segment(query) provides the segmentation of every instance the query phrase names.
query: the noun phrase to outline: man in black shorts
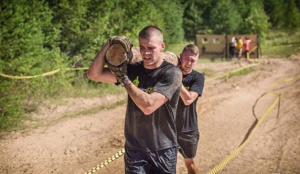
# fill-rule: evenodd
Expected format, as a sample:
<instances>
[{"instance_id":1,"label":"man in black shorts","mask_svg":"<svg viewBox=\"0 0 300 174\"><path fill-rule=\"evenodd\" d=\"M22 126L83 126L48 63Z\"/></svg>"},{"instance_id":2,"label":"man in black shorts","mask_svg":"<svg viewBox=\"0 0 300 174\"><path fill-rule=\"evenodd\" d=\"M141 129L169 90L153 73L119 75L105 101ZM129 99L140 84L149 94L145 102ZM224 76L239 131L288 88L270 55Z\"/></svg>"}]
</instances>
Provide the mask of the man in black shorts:
<instances>
[{"instance_id":1,"label":"man in black shorts","mask_svg":"<svg viewBox=\"0 0 300 174\"><path fill-rule=\"evenodd\" d=\"M142 61L127 65L127 73L121 82L125 88L128 94L128 101L125 119L125 152L124 156L125 166L125 173L152 174L163 174L167 173L172 174L176 174L177 155L178 147L176 131L176 124L175 119L182 79L182 75L180 71L177 67L163 59L161 54L165 47L163 40L163 34L161 30L154 26L147 26L139 32L139 44ZM105 53L110 46L108 42L98 54L92 64L91 64L87 73L87 77L93 80L108 83L116 83L120 82L105 65Z\"/></svg>"},{"instance_id":2,"label":"man in black shorts","mask_svg":"<svg viewBox=\"0 0 300 174\"><path fill-rule=\"evenodd\" d=\"M199 172L195 164L194 158L196 155L197 147L199 139L199 133L197 115L197 100L202 94L203 89L205 80L204 75L192 69L197 63L199 54L199 50L197 46L193 44L190 44L185 47L180 55L180 67L183 76L182 85L177 111L176 121L177 133L179 147L179 151L184 158L185 164L187 168L189 174L198 174Z\"/></svg>"}]
</instances>

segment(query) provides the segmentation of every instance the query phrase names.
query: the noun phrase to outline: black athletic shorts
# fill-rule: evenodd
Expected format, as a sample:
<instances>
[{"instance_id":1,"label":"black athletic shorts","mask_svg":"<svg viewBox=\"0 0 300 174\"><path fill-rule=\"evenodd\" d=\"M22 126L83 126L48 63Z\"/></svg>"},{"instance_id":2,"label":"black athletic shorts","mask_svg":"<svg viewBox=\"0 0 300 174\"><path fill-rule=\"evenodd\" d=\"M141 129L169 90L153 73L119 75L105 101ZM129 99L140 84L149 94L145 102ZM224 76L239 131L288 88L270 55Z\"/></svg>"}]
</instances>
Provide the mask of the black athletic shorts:
<instances>
[{"instance_id":1,"label":"black athletic shorts","mask_svg":"<svg viewBox=\"0 0 300 174\"><path fill-rule=\"evenodd\" d=\"M177 138L179 146L179 152L181 153L184 158L193 158L196 156L197 148L200 136L199 137L199 132L197 129L197 131L179 132L178 133Z\"/></svg>"},{"instance_id":2,"label":"black athletic shorts","mask_svg":"<svg viewBox=\"0 0 300 174\"><path fill-rule=\"evenodd\" d=\"M151 152L147 152L132 150L128 149L125 145L124 163L125 161L125 173L128 174L175 174L176 172L177 154L178 148L174 147L157 151Z\"/></svg>"}]
</instances>

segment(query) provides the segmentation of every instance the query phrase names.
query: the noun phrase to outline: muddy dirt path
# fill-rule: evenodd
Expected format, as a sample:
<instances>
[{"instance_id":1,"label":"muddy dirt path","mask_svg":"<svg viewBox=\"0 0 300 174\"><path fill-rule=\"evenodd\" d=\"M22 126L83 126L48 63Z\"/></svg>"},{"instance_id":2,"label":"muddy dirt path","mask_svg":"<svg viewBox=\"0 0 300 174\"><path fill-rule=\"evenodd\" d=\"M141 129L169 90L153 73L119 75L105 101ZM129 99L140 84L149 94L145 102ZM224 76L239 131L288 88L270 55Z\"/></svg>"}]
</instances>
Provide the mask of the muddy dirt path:
<instances>
[{"instance_id":1,"label":"muddy dirt path","mask_svg":"<svg viewBox=\"0 0 300 174\"><path fill-rule=\"evenodd\" d=\"M126 105L120 106L114 109L105 109L95 114L83 114L74 118L62 119L54 124L53 120L58 120L66 112L71 115L85 109L99 106L116 101L117 96L124 100L127 95L115 96L97 97L89 99L65 99L64 105L56 104L41 109L32 116L44 119L48 125L18 132L2 133L4 138L0 140L0 174L82 174L99 164L123 148L124 142L123 128ZM265 59L265 64L254 67L256 71L244 76L234 76L227 81L223 80L215 80L205 84L203 95L199 100L198 107L200 138L196 159L200 173L207 173L218 164L243 142L244 138L251 132L251 128L263 115L276 99L275 95L268 92L268 88L276 81L300 75L300 61L285 59ZM276 106L259 126L250 138L248 144L218 173L223 174L273 174L277 173L286 174L296 174L300 172L300 80L293 80L278 84L273 90L281 94L279 115ZM249 65L245 60L239 63L231 62L199 64L197 69L213 69L213 73L206 75L206 80L229 70ZM124 173L123 155L95 173L103 174ZM187 173L181 156L178 155L177 173L182 174Z\"/></svg>"}]
</instances>

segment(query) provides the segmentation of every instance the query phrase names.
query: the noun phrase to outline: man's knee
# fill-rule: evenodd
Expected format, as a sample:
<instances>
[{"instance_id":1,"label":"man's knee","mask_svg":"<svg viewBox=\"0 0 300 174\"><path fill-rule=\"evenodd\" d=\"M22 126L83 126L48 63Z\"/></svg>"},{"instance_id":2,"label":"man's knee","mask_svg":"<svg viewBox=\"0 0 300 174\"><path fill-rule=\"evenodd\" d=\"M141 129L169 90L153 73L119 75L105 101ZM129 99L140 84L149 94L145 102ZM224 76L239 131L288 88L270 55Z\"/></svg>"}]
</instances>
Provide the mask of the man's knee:
<instances>
[{"instance_id":1,"label":"man's knee","mask_svg":"<svg viewBox=\"0 0 300 174\"><path fill-rule=\"evenodd\" d=\"M186 166L191 166L195 164L194 158L186 158L184 159Z\"/></svg>"}]
</instances>

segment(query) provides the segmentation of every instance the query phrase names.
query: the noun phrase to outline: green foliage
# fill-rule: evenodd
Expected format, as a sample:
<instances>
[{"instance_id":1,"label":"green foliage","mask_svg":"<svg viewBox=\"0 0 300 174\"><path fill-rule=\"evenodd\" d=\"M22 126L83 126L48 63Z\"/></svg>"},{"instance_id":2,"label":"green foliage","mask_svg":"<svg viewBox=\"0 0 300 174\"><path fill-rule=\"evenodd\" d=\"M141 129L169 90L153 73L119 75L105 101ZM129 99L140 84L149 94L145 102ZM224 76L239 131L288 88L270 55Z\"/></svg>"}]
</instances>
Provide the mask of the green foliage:
<instances>
[{"instance_id":1,"label":"green foliage","mask_svg":"<svg viewBox=\"0 0 300 174\"><path fill-rule=\"evenodd\" d=\"M184 5L185 7L184 13L183 22L185 33L185 38L188 40L193 40L195 39L195 35L199 33L198 32L204 29L203 26L203 21L202 16L201 18L203 12L202 9L197 6L198 4L194 2L186 1Z\"/></svg>"},{"instance_id":2,"label":"green foliage","mask_svg":"<svg viewBox=\"0 0 300 174\"><path fill-rule=\"evenodd\" d=\"M11 82L7 81L4 81L4 80L0 78L1 81L0 86L0 131L2 130L6 130L12 127L15 127L20 124L23 112L22 108L19 105L19 97L15 95L8 95L6 94L10 94L10 90L12 85Z\"/></svg>"},{"instance_id":3,"label":"green foliage","mask_svg":"<svg viewBox=\"0 0 300 174\"><path fill-rule=\"evenodd\" d=\"M159 23L162 25L157 25L157 26L161 28L164 34L164 40L166 44L167 48L169 44L175 44L180 43L182 42L184 38L184 34L182 26L183 8L182 8L180 3L176 1L172 0L166 0L164 1L152 1L153 5L154 5L157 12L155 15L159 18L162 19L162 23ZM154 23L150 25L156 25L155 23Z\"/></svg>"},{"instance_id":4,"label":"green foliage","mask_svg":"<svg viewBox=\"0 0 300 174\"><path fill-rule=\"evenodd\" d=\"M266 41L261 45L262 53L263 55L274 58L275 57L288 57L298 51L299 52L300 50L298 50L300 45L300 32L297 32L293 34L290 34L283 31L278 30L274 30L268 34L266 38Z\"/></svg>"},{"instance_id":5,"label":"green foliage","mask_svg":"<svg viewBox=\"0 0 300 174\"><path fill-rule=\"evenodd\" d=\"M33 111L46 99L59 97L63 95L68 96L92 96L96 93L121 93L125 90L114 85L108 86L85 79L83 70L70 71L66 69L72 67L88 67L97 53L112 35L125 35L129 37L135 46L138 46L138 32L147 25L155 25L162 29L167 46L167 50L179 55L183 47L188 43L193 42L197 33L208 34L258 34L261 42L266 38L262 46L264 55L269 53L289 55L299 48L299 36L297 32L300 27L300 2L296 0L221 0L172 0L158 1L150 0L146 2L142 0L63 0L34 0L30 1L22 0L1 0L0 21L1 26L0 35L0 73L18 76L30 76L39 75L56 70L59 71L44 77L40 76L35 78L20 80L0 77L0 130L6 130L11 126L18 125L25 114ZM270 26L281 31L269 33Z\"/></svg>"},{"instance_id":6,"label":"green foliage","mask_svg":"<svg viewBox=\"0 0 300 174\"><path fill-rule=\"evenodd\" d=\"M107 17L100 11L95 11L94 13L90 13L88 4L92 2L89 1L62 1L58 3L52 5L53 15L53 25L60 29L60 33L59 46L60 50L69 57L68 60L72 67L82 67L90 63L86 58L91 58L94 56L99 44L103 44L108 38L100 38L99 35L106 35L106 32L111 32L105 28L99 27L100 23L107 25L108 21ZM101 15L98 17L94 16Z\"/></svg>"},{"instance_id":7,"label":"green foliage","mask_svg":"<svg viewBox=\"0 0 300 174\"><path fill-rule=\"evenodd\" d=\"M51 26L51 11L43 1L35 1L29 2L25 0L3 1L1 5L1 16L0 21L2 25L0 48L0 55L1 59L0 64L1 73L10 75L27 76L35 75L65 67L64 60L65 57L60 55L60 50L56 48L54 41L58 38L57 30ZM23 113L34 109L35 101L37 99L41 96L51 94L52 90L56 90L50 84L54 81L59 84L60 80L53 78L41 81L41 78L30 80L24 80L2 79L0 84L1 110L2 119L7 120L1 123L0 129L5 129L9 127L8 125L16 125L18 124ZM55 88L58 90L61 88Z\"/></svg>"},{"instance_id":8,"label":"green foliage","mask_svg":"<svg viewBox=\"0 0 300 174\"><path fill-rule=\"evenodd\" d=\"M174 53L179 56L185 46L194 42L189 42L186 41L182 42L178 44L169 44L168 50L167 48L166 51L169 51Z\"/></svg>"},{"instance_id":9,"label":"green foliage","mask_svg":"<svg viewBox=\"0 0 300 174\"><path fill-rule=\"evenodd\" d=\"M210 27L214 32L216 34L232 34L236 33L239 29L240 25L242 21L241 15L239 14L235 5L231 0L224 0L220 1L217 1L213 8L211 9L209 21L210 21Z\"/></svg>"},{"instance_id":10,"label":"green foliage","mask_svg":"<svg viewBox=\"0 0 300 174\"><path fill-rule=\"evenodd\" d=\"M300 14L299 9L300 11L299 3L300 5L299 0L264 0L264 7L266 14L270 17L270 21L272 25L273 29L281 29L285 30L289 32L293 32L300 28Z\"/></svg>"},{"instance_id":11,"label":"green foliage","mask_svg":"<svg viewBox=\"0 0 300 174\"><path fill-rule=\"evenodd\" d=\"M246 3L249 1L241 0L232 0L232 1L235 5L239 14L240 14L243 19L247 17L248 15L249 8L248 7Z\"/></svg>"},{"instance_id":12,"label":"green foliage","mask_svg":"<svg viewBox=\"0 0 300 174\"><path fill-rule=\"evenodd\" d=\"M87 79L89 78L83 77L81 78L73 78L72 85L71 87L70 87L66 89L68 90L64 91L63 96L72 98L74 97L75 98L79 96L87 97L87 98L91 97L100 96L111 94L121 94L126 92L125 89L121 87L114 84L112 84L97 82ZM84 72L78 71L80 72L68 72L70 73L74 73L78 74L78 76Z\"/></svg>"},{"instance_id":13,"label":"green foliage","mask_svg":"<svg viewBox=\"0 0 300 174\"><path fill-rule=\"evenodd\" d=\"M283 31L279 30L272 30L272 32L268 33L267 37L266 38L266 43L265 41L264 45L269 46L289 45L295 45L300 44L300 32L297 32L293 34L292 35Z\"/></svg>"},{"instance_id":14,"label":"green foliage","mask_svg":"<svg viewBox=\"0 0 300 174\"><path fill-rule=\"evenodd\" d=\"M47 26L51 26L51 12L43 2L39 1L35 1L31 3L24 0L19 1L4 1L0 19L2 25L1 36L2 36L0 44L0 56L3 61L2 68L1 67L3 73L22 75L27 75L31 73L37 74L47 70L52 70L55 59L52 60L59 51L55 48L51 50L43 46L44 44L51 48L53 40L57 38L57 34L53 28L52 33L50 33L51 28L45 29ZM44 31L51 34L52 35L45 36ZM42 71L41 67L45 68Z\"/></svg>"},{"instance_id":15,"label":"green foliage","mask_svg":"<svg viewBox=\"0 0 300 174\"><path fill-rule=\"evenodd\" d=\"M286 13L285 29L289 32L291 33L296 31L300 26L300 10L295 5L295 0L287 0L287 8L288 6Z\"/></svg>"},{"instance_id":16,"label":"green foliage","mask_svg":"<svg viewBox=\"0 0 300 174\"><path fill-rule=\"evenodd\" d=\"M230 77L228 78L235 76L243 76L251 73L255 71L252 67L248 67L250 68L246 68L236 72L231 73L230 72L228 77Z\"/></svg>"},{"instance_id":17,"label":"green foliage","mask_svg":"<svg viewBox=\"0 0 300 174\"><path fill-rule=\"evenodd\" d=\"M282 24L283 26L284 18L284 13L285 13L283 9L285 9L282 7L285 7L285 0L264 0L264 8L267 15L270 16L270 21L272 24L274 29L275 28L281 28Z\"/></svg>"},{"instance_id":18,"label":"green foliage","mask_svg":"<svg viewBox=\"0 0 300 174\"><path fill-rule=\"evenodd\" d=\"M242 30L246 33L244 34L256 34L258 35L260 39L260 43L263 43L265 38L267 35L269 31L270 25L269 21L268 23L269 18L265 13L263 9L263 5L261 2L253 1L250 4L250 11L248 16L245 20L244 25L244 29Z\"/></svg>"}]
</instances>

